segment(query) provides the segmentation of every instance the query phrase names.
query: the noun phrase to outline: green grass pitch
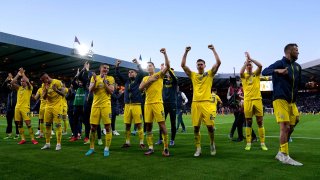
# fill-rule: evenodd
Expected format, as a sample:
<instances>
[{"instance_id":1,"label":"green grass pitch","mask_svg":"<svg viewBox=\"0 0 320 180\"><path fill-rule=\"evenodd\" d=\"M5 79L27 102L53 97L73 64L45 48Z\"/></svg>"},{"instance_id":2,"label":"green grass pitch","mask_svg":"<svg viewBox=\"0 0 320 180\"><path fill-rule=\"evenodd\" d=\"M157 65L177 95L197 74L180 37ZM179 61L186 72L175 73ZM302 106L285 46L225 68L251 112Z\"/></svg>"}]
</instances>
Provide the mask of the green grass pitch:
<instances>
[{"instance_id":1,"label":"green grass pitch","mask_svg":"<svg viewBox=\"0 0 320 180\"><path fill-rule=\"evenodd\" d=\"M143 150L139 149L137 136L131 136L131 147L123 150L121 146L124 142L124 128L122 116L117 116L116 128L122 136L113 136L110 152L110 157L103 158L103 146L96 145L95 154L89 157L84 156L90 145L84 145L82 140L73 143L68 142L70 134L63 136L62 150L58 152L54 150L56 141L54 136L50 150L39 150L44 144L44 139L40 139L38 145L32 145L26 131L27 144L19 145L15 139L4 140L5 134L6 121L4 117L0 117L0 179L320 179L320 150L319 115L303 115L293 135L293 142L289 144L289 151L292 158L303 163L303 167L296 167L282 164L274 159L279 147L279 128L273 115L267 115L263 118L266 131L266 144L270 150L266 151L261 150L258 142L253 143L252 149L248 153L244 149L245 145L244 141L239 143L230 141L227 136L233 121L233 115L224 116L218 115L216 119L216 137L217 156L210 156L209 149L209 141L205 125L201 127L202 141L202 154L199 158L192 157L195 150L193 132L191 125L191 119L189 115L183 118L187 126L187 133L180 133L181 128L177 134L174 147L170 148L170 157L166 158L161 156L162 146L155 145L155 153L151 156L144 156ZM158 138L158 126L154 123L154 143ZM37 118L32 118L34 131L37 125ZM257 133L257 126L254 122L254 128ZM170 128L170 124L167 119L167 127Z\"/></svg>"}]
</instances>

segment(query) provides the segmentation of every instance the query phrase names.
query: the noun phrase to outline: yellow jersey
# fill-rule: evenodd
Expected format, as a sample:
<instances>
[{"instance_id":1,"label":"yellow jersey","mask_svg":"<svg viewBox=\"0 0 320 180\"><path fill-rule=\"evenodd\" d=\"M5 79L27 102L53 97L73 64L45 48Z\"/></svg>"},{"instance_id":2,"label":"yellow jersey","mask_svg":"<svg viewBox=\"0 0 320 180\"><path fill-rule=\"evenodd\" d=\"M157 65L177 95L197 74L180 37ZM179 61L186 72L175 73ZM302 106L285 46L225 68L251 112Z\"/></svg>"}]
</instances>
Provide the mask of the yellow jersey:
<instances>
[{"instance_id":1,"label":"yellow jersey","mask_svg":"<svg viewBox=\"0 0 320 180\"><path fill-rule=\"evenodd\" d=\"M217 106L218 102L222 101L221 100L220 98L217 94L213 93L212 92L212 97L214 105Z\"/></svg>"},{"instance_id":2,"label":"yellow jersey","mask_svg":"<svg viewBox=\"0 0 320 180\"><path fill-rule=\"evenodd\" d=\"M191 72L191 73L190 77L192 82L193 88L193 102L198 101L212 101L211 88L213 83L214 75L210 69L209 71L205 72L202 74Z\"/></svg>"},{"instance_id":3,"label":"yellow jersey","mask_svg":"<svg viewBox=\"0 0 320 180\"><path fill-rule=\"evenodd\" d=\"M67 107L67 103L66 96L63 96L62 99L62 103L64 107ZM65 94L69 93L68 92L68 88L65 88Z\"/></svg>"},{"instance_id":4,"label":"yellow jersey","mask_svg":"<svg viewBox=\"0 0 320 180\"><path fill-rule=\"evenodd\" d=\"M46 101L47 99L46 108L50 108L63 105L62 104L62 96L53 90L53 85L55 85L57 89L61 89L62 87L62 83L61 81L56 79L52 79L51 84L50 82L49 87L47 91L47 94ZM43 83L42 88L44 88L44 84Z\"/></svg>"},{"instance_id":5,"label":"yellow jersey","mask_svg":"<svg viewBox=\"0 0 320 180\"><path fill-rule=\"evenodd\" d=\"M32 94L32 90L33 88L31 85L30 89L26 86L25 88L21 86L19 86L17 93L17 102L15 108L30 108L30 99Z\"/></svg>"},{"instance_id":6,"label":"yellow jersey","mask_svg":"<svg viewBox=\"0 0 320 180\"><path fill-rule=\"evenodd\" d=\"M164 77L161 71L160 71L156 73L152 76L159 76L159 78L155 81L146 89L145 93L146 95L145 104L162 103L163 103L162 95L163 87L163 79ZM142 81L146 83L151 76L145 76Z\"/></svg>"},{"instance_id":7,"label":"yellow jersey","mask_svg":"<svg viewBox=\"0 0 320 180\"><path fill-rule=\"evenodd\" d=\"M244 95L244 100L249 100L262 99L262 98L260 90L260 74L258 75L257 76L256 71L254 71L251 75L248 73L244 73L242 77L241 78L242 83L243 87Z\"/></svg>"},{"instance_id":8,"label":"yellow jersey","mask_svg":"<svg viewBox=\"0 0 320 180\"><path fill-rule=\"evenodd\" d=\"M103 78L102 79L101 75L97 75L96 78L95 89L93 92L93 102L92 107L107 107L109 103L109 107L110 106L111 100L111 94L109 94L106 92L105 85L103 81L106 80L110 83L109 84L113 85L115 82L114 78L111 76L106 76ZM91 77L91 83L94 83L94 79L95 78Z\"/></svg>"},{"instance_id":9,"label":"yellow jersey","mask_svg":"<svg viewBox=\"0 0 320 180\"><path fill-rule=\"evenodd\" d=\"M46 101L47 102L43 97L43 89L41 86L37 91L37 93L35 94L39 94L40 100L40 109L44 109L46 105Z\"/></svg>"}]
</instances>

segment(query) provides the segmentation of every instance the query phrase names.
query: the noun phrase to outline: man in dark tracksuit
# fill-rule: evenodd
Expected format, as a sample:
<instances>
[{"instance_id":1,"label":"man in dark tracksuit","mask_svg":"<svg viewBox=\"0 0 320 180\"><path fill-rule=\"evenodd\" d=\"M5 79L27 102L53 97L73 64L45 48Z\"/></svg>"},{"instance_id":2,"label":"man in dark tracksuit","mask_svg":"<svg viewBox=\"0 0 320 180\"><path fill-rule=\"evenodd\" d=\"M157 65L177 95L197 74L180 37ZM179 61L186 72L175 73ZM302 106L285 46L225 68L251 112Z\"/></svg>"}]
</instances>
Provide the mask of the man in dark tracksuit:
<instances>
[{"instance_id":1,"label":"man in dark tracksuit","mask_svg":"<svg viewBox=\"0 0 320 180\"><path fill-rule=\"evenodd\" d=\"M176 134L176 116L177 100L176 95L177 97L177 78L174 74L173 69L169 69L167 74L163 81L163 97L165 116L165 120L168 114L170 115L171 129L171 135L170 146L174 146L174 142ZM162 144L162 133L160 129L159 131L159 140L157 144Z\"/></svg>"},{"instance_id":2,"label":"man in dark tracksuit","mask_svg":"<svg viewBox=\"0 0 320 180\"><path fill-rule=\"evenodd\" d=\"M298 58L299 53L297 44L287 44L284 49L285 57L277 61L266 68L262 71L262 75L267 76L272 75L273 91L273 103L274 113L276 117L277 122L280 127L280 148L275 158L284 164L287 164L297 166L302 166L303 164L294 160L289 156L288 145L288 138L292 132L298 121L299 113L296 104L296 97L298 93L298 89L301 79L301 66L296 62Z\"/></svg>"},{"instance_id":3,"label":"man in dark tracksuit","mask_svg":"<svg viewBox=\"0 0 320 180\"><path fill-rule=\"evenodd\" d=\"M111 103L112 111L111 124L112 134L116 136L119 136L120 135L115 128L116 119L116 116L120 115L119 114L119 101L122 97L123 93L119 91L117 84L115 84L115 88L113 93L111 95Z\"/></svg>"},{"instance_id":4,"label":"man in dark tracksuit","mask_svg":"<svg viewBox=\"0 0 320 180\"><path fill-rule=\"evenodd\" d=\"M12 75L13 74L9 73L7 78L3 84L2 87L6 89L8 93L7 100L6 111L6 115L7 125L6 132L7 136L3 139L7 139L12 138L12 124L14 116L16 102L17 100L17 91L13 89L10 83L12 80ZM19 137L19 133L17 124L15 123L16 130L16 134L14 138L15 139L17 139Z\"/></svg>"},{"instance_id":5,"label":"man in dark tracksuit","mask_svg":"<svg viewBox=\"0 0 320 180\"><path fill-rule=\"evenodd\" d=\"M91 127L90 126L90 118L91 110L93 99L93 95L92 91L90 94L89 90L90 80L94 72L89 71L90 64L88 63L90 62L86 62L84 65L84 67L80 72L78 76L78 80L81 81L85 90L84 112L84 117L81 119L83 120L80 124L80 130L82 129L81 127L82 123L86 126L85 127L85 133L84 144L88 144L90 143L89 136ZM103 143L101 137L101 127L99 124L97 128L98 141L98 145L102 145Z\"/></svg>"},{"instance_id":6,"label":"man in dark tracksuit","mask_svg":"<svg viewBox=\"0 0 320 180\"><path fill-rule=\"evenodd\" d=\"M70 140L70 142L73 142L78 140L78 134L81 135L81 128L79 128L81 123L83 122L84 112L85 95L86 93L85 87L83 83L83 82L78 80L78 75L79 77L80 73L79 71L72 82L73 88L75 92L75 95L73 103L73 117L74 115L72 127L73 136ZM84 139L84 143L87 143L89 139L86 136Z\"/></svg>"},{"instance_id":7,"label":"man in dark tracksuit","mask_svg":"<svg viewBox=\"0 0 320 180\"><path fill-rule=\"evenodd\" d=\"M120 72L119 67L121 61L117 60L115 67L116 67L115 71L116 75L125 86L124 97L125 108L124 111L124 122L126 131L125 132L125 138L126 140L122 147L125 148L130 147L130 134L131 124L134 123L136 128L138 129L138 133L140 142L139 144L140 148L144 148L145 146L143 140L144 142L144 137L142 125L142 117L143 117L141 105L142 99L141 93L139 89L139 87L143 78L146 73L144 73L141 67L138 63L136 59L135 60L134 58L133 63L137 64L138 71L136 70L130 69L128 72L128 77L124 77Z\"/></svg>"}]
</instances>

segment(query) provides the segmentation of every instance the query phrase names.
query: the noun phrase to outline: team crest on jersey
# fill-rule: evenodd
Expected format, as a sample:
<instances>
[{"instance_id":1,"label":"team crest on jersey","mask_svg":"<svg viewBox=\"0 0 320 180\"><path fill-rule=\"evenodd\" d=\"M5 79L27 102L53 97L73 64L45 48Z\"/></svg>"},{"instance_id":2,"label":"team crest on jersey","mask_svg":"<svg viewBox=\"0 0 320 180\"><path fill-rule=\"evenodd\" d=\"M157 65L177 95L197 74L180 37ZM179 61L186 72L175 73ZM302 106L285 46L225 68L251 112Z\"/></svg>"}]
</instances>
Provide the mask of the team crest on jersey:
<instances>
[{"instance_id":1,"label":"team crest on jersey","mask_svg":"<svg viewBox=\"0 0 320 180\"><path fill-rule=\"evenodd\" d=\"M211 113L210 116L210 120L214 120L214 117Z\"/></svg>"}]
</instances>

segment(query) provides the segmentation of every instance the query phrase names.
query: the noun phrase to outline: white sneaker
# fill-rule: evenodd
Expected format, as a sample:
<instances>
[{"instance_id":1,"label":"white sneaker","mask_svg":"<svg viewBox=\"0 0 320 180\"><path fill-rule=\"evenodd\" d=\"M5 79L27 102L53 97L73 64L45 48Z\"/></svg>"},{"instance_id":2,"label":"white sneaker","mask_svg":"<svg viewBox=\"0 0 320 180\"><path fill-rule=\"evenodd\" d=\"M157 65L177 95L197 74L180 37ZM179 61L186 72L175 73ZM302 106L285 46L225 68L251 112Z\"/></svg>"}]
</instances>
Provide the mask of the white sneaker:
<instances>
[{"instance_id":1,"label":"white sneaker","mask_svg":"<svg viewBox=\"0 0 320 180\"><path fill-rule=\"evenodd\" d=\"M45 144L41 149L41 150L50 149L50 144Z\"/></svg>"},{"instance_id":2,"label":"white sneaker","mask_svg":"<svg viewBox=\"0 0 320 180\"><path fill-rule=\"evenodd\" d=\"M294 160L288 155L284 157L283 161L280 161L284 164L287 164L295 166L302 166L303 164L299 162Z\"/></svg>"},{"instance_id":3,"label":"white sneaker","mask_svg":"<svg viewBox=\"0 0 320 180\"><path fill-rule=\"evenodd\" d=\"M61 144L57 144L56 147L55 151L56 150L57 151L61 150Z\"/></svg>"},{"instance_id":4,"label":"white sneaker","mask_svg":"<svg viewBox=\"0 0 320 180\"><path fill-rule=\"evenodd\" d=\"M36 130L38 131L34 134L37 136L40 135L40 130Z\"/></svg>"},{"instance_id":5,"label":"white sneaker","mask_svg":"<svg viewBox=\"0 0 320 180\"><path fill-rule=\"evenodd\" d=\"M55 135L54 131L52 129L51 134L51 135Z\"/></svg>"},{"instance_id":6,"label":"white sneaker","mask_svg":"<svg viewBox=\"0 0 320 180\"><path fill-rule=\"evenodd\" d=\"M103 129L102 132L105 136L106 134L106 129Z\"/></svg>"},{"instance_id":7,"label":"white sneaker","mask_svg":"<svg viewBox=\"0 0 320 180\"><path fill-rule=\"evenodd\" d=\"M279 151L275 157L275 159L280 160L278 161L282 162L285 156L284 154Z\"/></svg>"},{"instance_id":8,"label":"white sneaker","mask_svg":"<svg viewBox=\"0 0 320 180\"><path fill-rule=\"evenodd\" d=\"M216 155L216 150L215 145L211 145L210 148L210 153L212 156Z\"/></svg>"},{"instance_id":9,"label":"white sneaker","mask_svg":"<svg viewBox=\"0 0 320 180\"><path fill-rule=\"evenodd\" d=\"M201 154L201 148L198 149L198 147L195 153L194 152L194 157L199 157Z\"/></svg>"},{"instance_id":10,"label":"white sneaker","mask_svg":"<svg viewBox=\"0 0 320 180\"><path fill-rule=\"evenodd\" d=\"M117 136L121 135L115 130L111 133L113 133L113 135Z\"/></svg>"},{"instance_id":11,"label":"white sneaker","mask_svg":"<svg viewBox=\"0 0 320 180\"><path fill-rule=\"evenodd\" d=\"M102 139L98 139L98 145L103 145Z\"/></svg>"}]
</instances>

